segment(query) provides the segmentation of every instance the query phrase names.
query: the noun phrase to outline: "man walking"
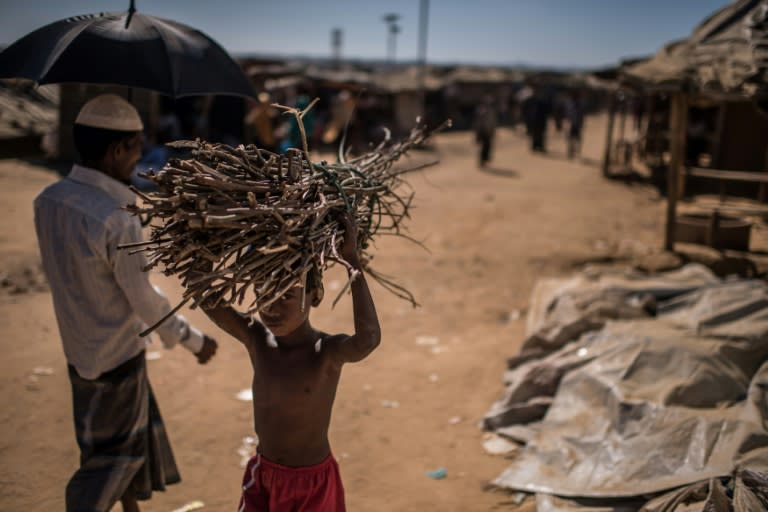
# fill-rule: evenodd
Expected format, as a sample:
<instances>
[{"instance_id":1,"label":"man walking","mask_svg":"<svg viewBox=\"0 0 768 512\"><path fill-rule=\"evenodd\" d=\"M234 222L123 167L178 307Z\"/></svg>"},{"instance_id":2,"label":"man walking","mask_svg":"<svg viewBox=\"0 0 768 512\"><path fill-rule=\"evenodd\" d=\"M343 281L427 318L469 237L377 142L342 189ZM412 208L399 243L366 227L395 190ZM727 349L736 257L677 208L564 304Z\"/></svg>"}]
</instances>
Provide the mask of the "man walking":
<instances>
[{"instance_id":1,"label":"man walking","mask_svg":"<svg viewBox=\"0 0 768 512\"><path fill-rule=\"evenodd\" d=\"M143 125L136 109L121 97L109 94L96 97L84 105L74 123L74 141L83 165L74 165L68 176L45 189L34 201L35 224L44 269L48 279L71 382L76 437L80 450L80 466L66 486L66 511L71 512L108 512L119 499L125 512L138 512L137 499L148 499L153 491L181 480L147 375L145 357L146 340L138 334L172 310L167 300L150 282L142 253L132 254L118 245L143 241L139 220L121 208L136 199L127 184L141 154ZM173 315L156 330L167 349L179 343L194 354L201 365L209 361L216 351L217 343L194 328L180 315Z\"/></svg>"}]
</instances>

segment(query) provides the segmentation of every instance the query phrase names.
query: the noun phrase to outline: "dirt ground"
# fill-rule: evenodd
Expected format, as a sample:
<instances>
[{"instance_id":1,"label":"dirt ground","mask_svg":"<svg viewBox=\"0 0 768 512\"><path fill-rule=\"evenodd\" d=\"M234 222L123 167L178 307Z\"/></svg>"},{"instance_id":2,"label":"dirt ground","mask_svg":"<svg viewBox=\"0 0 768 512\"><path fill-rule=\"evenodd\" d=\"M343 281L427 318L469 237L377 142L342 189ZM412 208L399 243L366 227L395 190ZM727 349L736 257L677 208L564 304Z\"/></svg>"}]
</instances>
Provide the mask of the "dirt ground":
<instances>
[{"instance_id":1,"label":"dirt ground","mask_svg":"<svg viewBox=\"0 0 768 512\"><path fill-rule=\"evenodd\" d=\"M578 263L612 251L641 252L661 247L664 205L652 189L606 181L598 170L604 142L604 118L588 118L582 160L567 161L562 135L550 135L550 155L531 155L525 137L509 129L500 130L490 169L477 169L474 141L469 132L438 135L435 145L442 163L410 177L416 196L410 234L425 243L430 253L401 239L387 238L377 243L375 268L394 277L414 293L422 306L416 309L372 283L383 331L382 345L368 360L344 369L331 426L331 443L341 466L349 511L474 511L510 509L510 496L483 489L505 466L505 459L485 454L478 422L491 403L501 395L505 358L515 353L523 337L524 314L534 282L540 277L574 272ZM39 262L32 217L32 199L44 187L58 178L53 171L18 160L0 160L0 374L0 510L28 512L62 510L65 484L79 462L72 424L69 385L50 296L39 274ZM157 343L148 350L161 352L162 357L147 364L184 481L142 505L145 512L168 512L197 499L205 503L204 511L235 511L242 472L238 452L245 436L253 435L250 403L236 400L237 392L250 386L250 369L244 349L213 326L199 311L186 311L194 324L219 339L220 351L208 366L200 367L186 350L163 351ZM339 271L326 276L327 301L311 315L316 326L334 333L352 330L351 302L347 296L332 311L329 298L344 279ZM153 279L175 302L181 294L177 281L156 274ZM424 473L443 467L448 477L433 480ZM425 159L432 155L420 151L414 158Z\"/></svg>"}]
</instances>

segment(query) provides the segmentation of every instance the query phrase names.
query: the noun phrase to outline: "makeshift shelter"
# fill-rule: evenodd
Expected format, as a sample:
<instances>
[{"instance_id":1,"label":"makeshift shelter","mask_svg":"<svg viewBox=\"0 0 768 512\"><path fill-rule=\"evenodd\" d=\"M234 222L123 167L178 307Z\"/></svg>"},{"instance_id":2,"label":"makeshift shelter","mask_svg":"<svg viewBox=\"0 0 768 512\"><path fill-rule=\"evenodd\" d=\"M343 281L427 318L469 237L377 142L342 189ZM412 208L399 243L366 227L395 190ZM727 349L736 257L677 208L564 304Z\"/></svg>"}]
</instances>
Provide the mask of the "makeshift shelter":
<instances>
[{"instance_id":1,"label":"makeshift shelter","mask_svg":"<svg viewBox=\"0 0 768 512\"><path fill-rule=\"evenodd\" d=\"M382 135L380 127L386 127L396 136L408 133L413 127L417 118L421 116L441 122L446 118L432 112L425 112L425 104L434 105L439 104L439 96L444 81L431 69L418 66L376 68L372 69L360 66L337 67L331 68L313 65L306 68L303 74L305 82L311 86L321 100L321 104L315 108L319 111L325 108L332 110L342 92L352 94L355 106L347 142L354 146L361 146ZM362 130L362 134L355 131Z\"/></svg>"},{"instance_id":2,"label":"makeshift shelter","mask_svg":"<svg viewBox=\"0 0 768 512\"><path fill-rule=\"evenodd\" d=\"M55 132L57 118L57 107L59 100L59 88L55 85L36 87L30 81L16 80L0 80L0 158L40 153L44 141L48 142L53 140L50 136Z\"/></svg>"},{"instance_id":3,"label":"makeshift shelter","mask_svg":"<svg viewBox=\"0 0 768 512\"><path fill-rule=\"evenodd\" d=\"M279 59L272 59L247 57L239 60L239 63L253 85L256 92L266 91L271 92L275 89L284 84L289 83L294 79L302 74L304 70L304 66L295 62L285 62Z\"/></svg>"},{"instance_id":4,"label":"makeshift shelter","mask_svg":"<svg viewBox=\"0 0 768 512\"><path fill-rule=\"evenodd\" d=\"M329 67L316 64L308 66L304 72L304 88L312 91L313 96L321 99L313 109L317 116L322 134L319 140L328 145L328 149L336 150L346 129L345 148L360 152L370 140L371 127L374 119L379 119L387 125L392 125L391 113L386 111L383 100L371 92L372 72L367 66L360 66L351 63L343 66L336 65Z\"/></svg>"},{"instance_id":5,"label":"makeshift shelter","mask_svg":"<svg viewBox=\"0 0 768 512\"><path fill-rule=\"evenodd\" d=\"M656 152L657 163L666 169L668 205L665 247L671 251L677 238L677 200L685 193L686 179L713 180L722 183L742 182L741 194L755 197L763 203L768 199L768 115L765 108L768 103L768 0L736 0L702 21L687 39L667 44L648 60L624 67L621 80L626 87L641 91L659 102L665 102L661 109L662 123L649 123L651 131L646 139L664 139L667 143L657 143L645 152ZM612 123L609 122L604 169L606 173L612 157ZM710 240L716 239L718 221L716 214L710 226ZM652 106L651 112L659 111Z\"/></svg>"},{"instance_id":6,"label":"makeshift shelter","mask_svg":"<svg viewBox=\"0 0 768 512\"><path fill-rule=\"evenodd\" d=\"M430 119L435 118L439 115L425 110L427 105L433 105L439 109L441 105L435 105L439 100L439 94L445 81L437 76L429 69L424 69L419 66L410 66L396 70L388 71L382 70L373 74L371 78L373 91L385 98L390 107L394 117L391 129L396 133L407 133L414 125L416 118L420 116ZM444 119L432 119L439 122Z\"/></svg>"},{"instance_id":7,"label":"makeshift shelter","mask_svg":"<svg viewBox=\"0 0 768 512\"><path fill-rule=\"evenodd\" d=\"M524 73L515 70L487 67L479 67L461 66L448 71L444 77L445 86L443 92L443 100L447 116L453 120L453 127L457 129L466 129L470 127L477 107L489 96L493 98L494 104L498 106L501 120L505 119L507 111L512 101L514 93L521 87L525 79Z\"/></svg>"}]
</instances>

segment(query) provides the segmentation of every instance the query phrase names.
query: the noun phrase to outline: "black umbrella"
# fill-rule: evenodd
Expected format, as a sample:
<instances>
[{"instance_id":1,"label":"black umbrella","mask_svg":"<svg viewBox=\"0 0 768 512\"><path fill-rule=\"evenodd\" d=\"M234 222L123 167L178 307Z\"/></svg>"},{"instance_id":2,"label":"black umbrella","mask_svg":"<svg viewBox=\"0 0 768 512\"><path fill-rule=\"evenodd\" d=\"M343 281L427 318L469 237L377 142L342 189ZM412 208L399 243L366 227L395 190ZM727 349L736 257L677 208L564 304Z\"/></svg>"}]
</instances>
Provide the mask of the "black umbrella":
<instances>
[{"instance_id":1,"label":"black umbrella","mask_svg":"<svg viewBox=\"0 0 768 512\"><path fill-rule=\"evenodd\" d=\"M132 0L130 10L122 13L101 13L74 17L52 23L26 35L0 53L0 78L28 78L41 84L70 82L112 84L153 90L172 97L208 94L222 94L254 97L253 87L240 67L216 42L198 30L176 22L137 13Z\"/></svg>"}]
</instances>

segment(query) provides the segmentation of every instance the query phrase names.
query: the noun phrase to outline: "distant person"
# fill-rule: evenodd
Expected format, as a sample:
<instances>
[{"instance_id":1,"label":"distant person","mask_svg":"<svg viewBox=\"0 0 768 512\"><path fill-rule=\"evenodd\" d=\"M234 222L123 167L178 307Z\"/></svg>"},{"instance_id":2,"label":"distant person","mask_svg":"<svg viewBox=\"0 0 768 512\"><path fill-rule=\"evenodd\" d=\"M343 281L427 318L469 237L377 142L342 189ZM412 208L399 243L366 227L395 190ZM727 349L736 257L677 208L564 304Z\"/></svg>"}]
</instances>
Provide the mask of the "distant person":
<instances>
[{"instance_id":1,"label":"distant person","mask_svg":"<svg viewBox=\"0 0 768 512\"><path fill-rule=\"evenodd\" d=\"M258 96L258 100L251 108L246 116L245 121L251 141L258 147L275 153L278 149L275 132L275 119L278 114L274 107L271 106L271 98L269 93L265 92L261 92Z\"/></svg>"},{"instance_id":2,"label":"distant person","mask_svg":"<svg viewBox=\"0 0 768 512\"><path fill-rule=\"evenodd\" d=\"M540 89L528 100L527 109L531 142L531 148L533 152L537 152L546 153L546 136L547 122L550 115L551 107L549 100Z\"/></svg>"},{"instance_id":3,"label":"distant person","mask_svg":"<svg viewBox=\"0 0 768 512\"><path fill-rule=\"evenodd\" d=\"M493 104L493 98L488 95L476 109L474 116L473 125L476 143L479 145L479 167L485 167L491 158L492 146L496 128L498 123L498 116Z\"/></svg>"},{"instance_id":4,"label":"distant person","mask_svg":"<svg viewBox=\"0 0 768 512\"><path fill-rule=\"evenodd\" d=\"M563 122L567 117L567 106L568 100L561 97L557 96L553 102L552 115L554 122L556 132L560 133L563 129Z\"/></svg>"},{"instance_id":5,"label":"distant person","mask_svg":"<svg viewBox=\"0 0 768 512\"><path fill-rule=\"evenodd\" d=\"M322 131L321 139L324 144L335 144L339 142L344 133L354 121L354 113L356 101L354 97L346 90L342 90L333 101L329 118Z\"/></svg>"},{"instance_id":6,"label":"distant person","mask_svg":"<svg viewBox=\"0 0 768 512\"><path fill-rule=\"evenodd\" d=\"M290 148L294 148L303 149L303 143L301 134L296 118L291 118L289 122L289 126L287 138L283 142L280 149L283 153ZM312 149L312 136L314 132L315 120L315 113L311 110L303 117L302 122L307 140L308 147ZM294 107L300 111L304 110L310 103L310 97L302 93L296 100Z\"/></svg>"},{"instance_id":7,"label":"distant person","mask_svg":"<svg viewBox=\"0 0 768 512\"><path fill-rule=\"evenodd\" d=\"M572 159L576 156L580 155L582 142L582 135L584 120L584 107L580 97L576 93L566 100L565 107L566 116L569 124L568 133L568 158Z\"/></svg>"},{"instance_id":8,"label":"distant person","mask_svg":"<svg viewBox=\"0 0 768 512\"><path fill-rule=\"evenodd\" d=\"M143 254L118 249L119 245L143 241L139 220L122 208L136 199L128 186L130 175L141 155L143 123L134 107L121 97L106 93L91 100L81 108L74 125L74 143L83 164L75 164L67 177L46 188L34 201L35 225L44 270L49 282L71 384L75 433L80 450L80 465L65 489L66 512L108 512L120 500L125 512L139 512L137 500L149 499L152 492L181 481L147 373L145 351L148 339L138 334L172 311L163 294L150 283ZM206 364L215 354L217 343L190 325L182 315L172 315L156 329L166 349L180 344L195 355L199 364Z\"/></svg>"},{"instance_id":9,"label":"distant person","mask_svg":"<svg viewBox=\"0 0 768 512\"><path fill-rule=\"evenodd\" d=\"M526 135L530 137L530 113L531 115L530 106L533 93L533 89L529 86L526 85L519 90L514 96L515 101L517 108L517 113L518 121L522 121L525 127Z\"/></svg>"},{"instance_id":10,"label":"distant person","mask_svg":"<svg viewBox=\"0 0 768 512\"><path fill-rule=\"evenodd\" d=\"M254 427L259 440L257 452L247 464L243 478L239 512L287 511L304 512L343 512L345 508L344 491L337 462L332 454L328 438L328 432L334 400L344 364L362 361L380 344L380 327L374 303L363 275L357 243L357 227L350 216L342 217L345 227L344 239L339 252L357 274L352 281L351 288L355 333L330 335L314 328L309 321L310 309L319 305L323 297L322 278L316 271L307 273L306 281L289 290L285 295L260 313L261 322L238 312L227 305L217 305L215 296L202 304L203 310L221 328L243 344L252 365Z\"/></svg>"}]
</instances>

